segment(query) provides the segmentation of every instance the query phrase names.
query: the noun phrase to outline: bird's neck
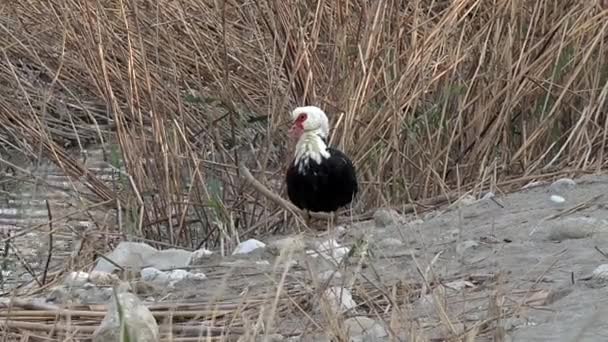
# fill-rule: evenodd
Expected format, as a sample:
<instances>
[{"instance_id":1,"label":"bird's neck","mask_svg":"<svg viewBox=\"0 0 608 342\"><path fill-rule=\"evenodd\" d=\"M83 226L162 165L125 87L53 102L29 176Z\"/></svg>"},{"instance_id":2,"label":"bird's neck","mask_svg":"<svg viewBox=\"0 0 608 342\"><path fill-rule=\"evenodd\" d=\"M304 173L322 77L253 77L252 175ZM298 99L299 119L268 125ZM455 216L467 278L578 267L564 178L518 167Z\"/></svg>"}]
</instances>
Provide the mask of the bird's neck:
<instances>
[{"instance_id":1,"label":"bird's neck","mask_svg":"<svg viewBox=\"0 0 608 342\"><path fill-rule=\"evenodd\" d=\"M304 132L299 139L296 146L295 163L299 165L301 170L307 165L312 158L317 164L321 164L322 160L330 157L326 143L322 137L319 130Z\"/></svg>"}]
</instances>

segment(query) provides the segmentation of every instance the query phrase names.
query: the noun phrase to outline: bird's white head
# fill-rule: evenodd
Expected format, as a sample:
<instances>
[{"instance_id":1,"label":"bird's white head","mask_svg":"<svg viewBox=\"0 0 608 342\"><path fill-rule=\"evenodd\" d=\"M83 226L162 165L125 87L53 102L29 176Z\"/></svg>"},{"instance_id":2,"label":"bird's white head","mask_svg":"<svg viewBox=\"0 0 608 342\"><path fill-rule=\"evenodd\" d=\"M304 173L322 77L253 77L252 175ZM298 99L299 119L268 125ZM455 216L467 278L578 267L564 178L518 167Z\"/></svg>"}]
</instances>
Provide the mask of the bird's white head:
<instances>
[{"instance_id":1,"label":"bird's white head","mask_svg":"<svg viewBox=\"0 0 608 342\"><path fill-rule=\"evenodd\" d=\"M311 159L320 164L323 159L331 157L327 149L326 140L329 134L329 124L327 116L320 108L313 106L295 108L291 113L292 125L289 131L290 135L298 141L296 147L295 162L299 167L299 172L304 173L307 165Z\"/></svg>"},{"instance_id":2,"label":"bird's white head","mask_svg":"<svg viewBox=\"0 0 608 342\"><path fill-rule=\"evenodd\" d=\"M304 133L310 133L318 135L325 139L329 136L329 124L328 119L324 111L317 107L313 106L306 106L304 107L297 107L291 112L292 125L289 131L291 136L298 140Z\"/></svg>"}]
</instances>

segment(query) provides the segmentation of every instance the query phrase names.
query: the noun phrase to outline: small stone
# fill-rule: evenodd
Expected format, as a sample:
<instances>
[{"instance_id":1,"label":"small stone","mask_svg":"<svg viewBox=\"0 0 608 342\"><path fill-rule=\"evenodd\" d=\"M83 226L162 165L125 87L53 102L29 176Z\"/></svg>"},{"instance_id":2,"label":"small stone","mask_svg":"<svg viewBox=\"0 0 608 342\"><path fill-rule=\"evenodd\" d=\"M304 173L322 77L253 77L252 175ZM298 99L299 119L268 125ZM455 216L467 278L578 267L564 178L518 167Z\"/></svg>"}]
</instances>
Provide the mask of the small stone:
<instances>
[{"instance_id":1,"label":"small stone","mask_svg":"<svg viewBox=\"0 0 608 342\"><path fill-rule=\"evenodd\" d=\"M169 275L165 272L163 272L153 267L149 267L142 269L140 273L142 280L143 280L147 282L152 282L162 284L169 282Z\"/></svg>"},{"instance_id":2,"label":"small stone","mask_svg":"<svg viewBox=\"0 0 608 342\"><path fill-rule=\"evenodd\" d=\"M351 291L349 289L341 287L330 287L324 292L325 297L329 304L331 309L335 312L343 312L356 308L357 304L352 297Z\"/></svg>"},{"instance_id":3,"label":"small stone","mask_svg":"<svg viewBox=\"0 0 608 342\"><path fill-rule=\"evenodd\" d=\"M99 271L92 271L89 275L89 281L94 284L98 286L112 286L116 285L121 282L117 275L110 273Z\"/></svg>"},{"instance_id":4,"label":"small stone","mask_svg":"<svg viewBox=\"0 0 608 342\"><path fill-rule=\"evenodd\" d=\"M374 320L367 317L360 316L356 317L349 318L344 321L345 328L349 337L349 342L359 342L376 341L380 341L380 339L388 336L386 329Z\"/></svg>"},{"instance_id":5,"label":"small stone","mask_svg":"<svg viewBox=\"0 0 608 342\"><path fill-rule=\"evenodd\" d=\"M564 197L557 195L551 195L549 200L555 204L562 204L566 201Z\"/></svg>"},{"instance_id":6,"label":"small stone","mask_svg":"<svg viewBox=\"0 0 608 342\"><path fill-rule=\"evenodd\" d=\"M238 244L234 251L233 251L232 255L243 254L247 254L257 249L267 247L265 246L267 245L262 242L255 239L249 239Z\"/></svg>"},{"instance_id":7,"label":"small stone","mask_svg":"<svg viewBox=\"0 0 608 342\"><path fill-rule=\"evenodd\" d=\"M193 251L188 262L188 265L200 265L205 263L203 262L209 259L209 257L214 253L204 248L203 248Z\"/></svg>"},{"instance_id":8,"label":"small stone","mask_svg":"<svg viewBox=\"0 0 608 342\"><path fill-rule=\"evenodd\" d=\"M374 213L373 217L376 227L381 228L387 227L393 225L399 224L402 220L401 216L396 210L392 209L380 208L382 209L377 209Z\"/></svg>"},{"instance_id":9,"label":"small stone","mask_svg":"<svg viewBox=\"0 0 608 342\"><path fill-rule=\"evenodd\" d=\"M602 264L597 267L592 273L589 280L590 280L588 284L590 288L598 288L605 287L608 283L608 264Z\"/></svg>"},{"instance_id":10,"label":"small stone","mask_svg":"<svg viewBox=\"0 0 608 342\"><path fill-rule=\"evenodd\" d=\"M123 268L137 270L146 267L154 267L158 269L165 269L183 267L187 266L193 252L174 248L160 251L144 243L136 242L123 241L110 253L105 257ZM94 271L100 271L108 273L112 273L118 268L113 264L109 262L104 258L100 258L95 266Z\"/></svg>"},{"instance_id":11,"label":"small stone","mask_svg":"<svg viewBox=\"0 0 608 342\"><path fill-rule=\"evenodd\" d=\"M319 244L318 249L319 253L325 258L336 263L340 263L344 256L348 254L350 250L348 247L344 247L340 245L333 239L329 239ZM317 252L312 252L315 254Z\"/></svg>"},{"instance_id":12,"label":"small stone","mask_svg":"<svg viewBox=\"0 0 608 342\"><path fill-rule=\"evenodd\" d=\"M154 317L148 308L142 304L140 300L132 293L125 292L119 293L109 302L107 313L98 328L93 332L92 342L120 341L123 340L124 333L123 328L126 326L130 341L149 341L151 342L160 341L160 337L159 328ZM119 315L119 307L123 315ZM116 306L118 302L121 306ZM121 323L120 316L123 318Z\"/></svg>"}]
</instances>

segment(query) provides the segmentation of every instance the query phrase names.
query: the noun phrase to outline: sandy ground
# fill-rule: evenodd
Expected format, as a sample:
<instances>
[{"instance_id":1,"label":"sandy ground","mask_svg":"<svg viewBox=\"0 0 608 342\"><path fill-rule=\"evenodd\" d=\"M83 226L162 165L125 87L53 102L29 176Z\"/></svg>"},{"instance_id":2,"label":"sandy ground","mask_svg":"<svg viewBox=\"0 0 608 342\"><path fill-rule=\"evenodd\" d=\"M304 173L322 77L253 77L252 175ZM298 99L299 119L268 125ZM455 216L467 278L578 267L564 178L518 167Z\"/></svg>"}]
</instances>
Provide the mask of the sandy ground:
<instances>
[{"instance_id":1,"label":"sandy ground","mask_svg":"<svg viewBox=\"0 0 608 342\"><path fill-rule=\"evenodd\" d=\"M487 322L479 330L489 339L494 332L504 330L506 340L515 341L608 341L608 324L602 318L605 313L606 289L601 277L588 278L597 267L608 262L608 211L604 194L608 189L608 175L575 178L576 186L561 193L566 201L560 204L551 201L549 183L491 199L482 199L427 213L419 217L408 215L386 225L372 221L343 225L343 229L330 234L306 233L295 235L258 238L269 245L286 237L303 241L304 250L295 249L288 258L270 247L242 257L209 257L195 267L208 276L205 285L172 291L156 297L165 300L214 296L236 301L246 293L254 295L275 292L279 282L297 294L308 293L308 305L293 309L276 329L287 336L296 331L313 331L314 327L305 316L324 317L314 302L314 289L322 288L319 282L327 270L338 271L343 277L332 279L329 284L350 287L358 307L345 315L361 314L388 322L397 315L399 322L392 325L404 339L415 329L417 335L436 341L468 331L481 322ZM4 289L28 277L21 259L30 262L36 273L43 267L45 246L43 237L35 239L30 233L14 241L24 249L19 257L9 251L3 261ZM304 252L334 236L340 246L350 247L353 253L335 268ZM23 217L9 210L16 200L3 201L2 222L8 222L8 217ZM54 263L59 266L69 253L71 243L63 242L64 252L54 256ZM453 328L452 332L447 330L439 314L445 309ZM289 259L292 267L284 274L284 262ZM362 259L356 252L362 250L370 252ZM395 306L399 307L399 315L393 313Z\"/></svg>"}]
</instances>

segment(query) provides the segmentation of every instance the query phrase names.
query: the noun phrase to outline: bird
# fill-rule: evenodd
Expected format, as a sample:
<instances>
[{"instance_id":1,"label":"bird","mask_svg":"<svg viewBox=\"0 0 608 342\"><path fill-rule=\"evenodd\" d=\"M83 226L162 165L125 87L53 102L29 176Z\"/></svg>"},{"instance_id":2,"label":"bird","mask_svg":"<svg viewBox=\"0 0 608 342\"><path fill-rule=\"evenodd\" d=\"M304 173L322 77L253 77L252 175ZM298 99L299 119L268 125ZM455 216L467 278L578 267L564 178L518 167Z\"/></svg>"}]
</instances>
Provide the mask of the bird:
<instances>
[{"instance_id":1,"label":"bird","mask_svg":"<svg viewBox=\"0 0 608 342\"><path fill-rule=\"evenodd\" d=\"M315 106L296 107L291 113L292 124L288 134L296 141L295 155L288 167L286 173L286 181L288 198L295 206L304 211L306 224L308 227L310 222L310 212L324 212L329 213L332 221L338 209L350 204L358 194L358 186L357 175L354 165L347 155L339 149L328 146L327 141L329 134L329 122L327 116L323 110Z\"/></svg>"}]
</instances>

